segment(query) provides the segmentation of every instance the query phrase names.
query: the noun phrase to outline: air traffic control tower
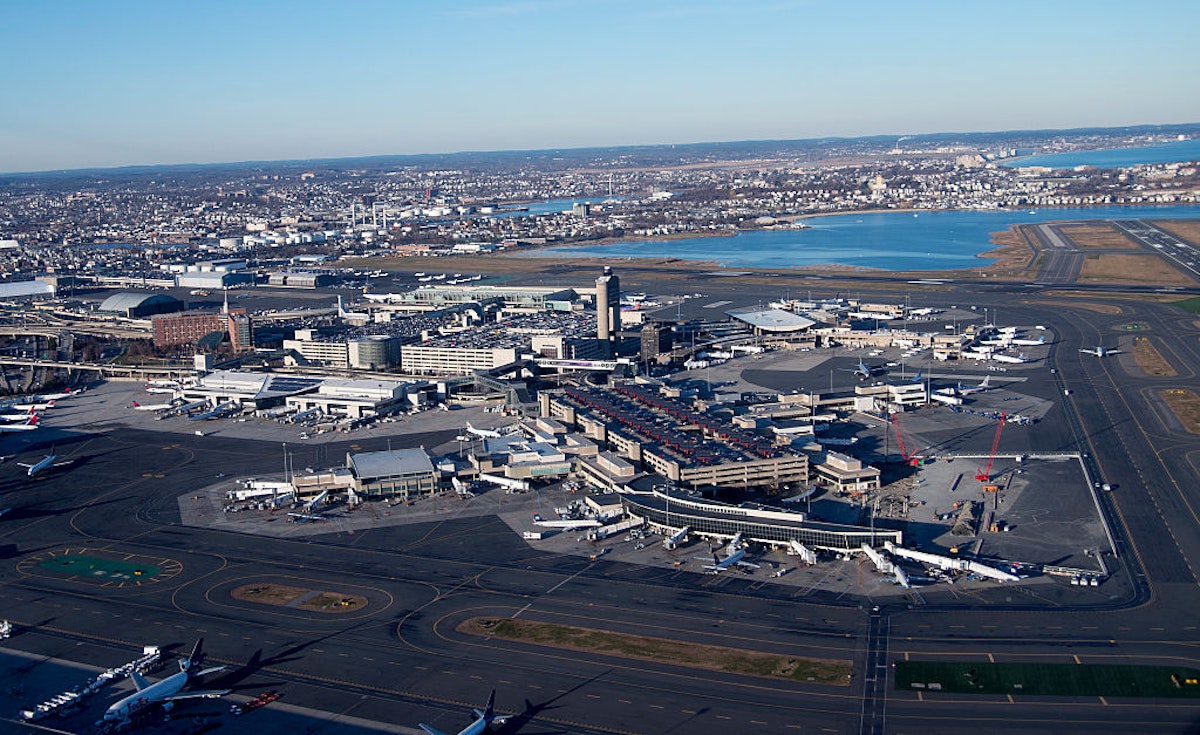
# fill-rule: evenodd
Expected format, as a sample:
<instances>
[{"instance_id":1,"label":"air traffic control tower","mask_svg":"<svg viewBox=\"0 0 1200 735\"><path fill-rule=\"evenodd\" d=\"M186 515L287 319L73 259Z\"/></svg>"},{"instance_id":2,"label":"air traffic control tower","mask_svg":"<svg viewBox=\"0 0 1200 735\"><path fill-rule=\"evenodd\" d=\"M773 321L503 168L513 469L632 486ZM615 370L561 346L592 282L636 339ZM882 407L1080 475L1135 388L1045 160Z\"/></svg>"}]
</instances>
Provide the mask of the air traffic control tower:
<instances>
[{"instance_id":1,"label":"air traffic control tower","mask_svg":"<svg viewBox=\"0 0 1200 735\"><path fill-rule=\"evenodd\" d=\"M603 342L608 342L614 355L620 338L620 287L618 277L613 274L611 267L606 266L603 270L603 274L596 279L595 301L597 316L597 338Z\"/></svg>"}]
</instances>

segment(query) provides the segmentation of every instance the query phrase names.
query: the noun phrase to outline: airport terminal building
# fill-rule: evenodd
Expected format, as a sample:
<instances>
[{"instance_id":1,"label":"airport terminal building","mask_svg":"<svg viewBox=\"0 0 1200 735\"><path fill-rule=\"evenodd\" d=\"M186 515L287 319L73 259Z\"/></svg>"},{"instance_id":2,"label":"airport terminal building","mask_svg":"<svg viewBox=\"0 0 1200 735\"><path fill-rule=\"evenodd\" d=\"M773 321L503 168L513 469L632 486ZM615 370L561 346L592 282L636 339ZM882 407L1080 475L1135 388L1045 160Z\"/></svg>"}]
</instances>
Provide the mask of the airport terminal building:
<instances>
[{"instance_id":1,"label":"airport terminal building","mask_svg":"<svg viewBox=\"0 0 1200 735\"><path fill-rule=\"evenodd\" d=\"M430 495L438 491L440 477L428 454L423 449L404 449L400 450L347 454L347 466L353 473L355 480L355 491L360 495L370 498L385 498L407 500L424 495Z\"/></svg>"},{"instance_id":2,"label":"airport terminal building","mask_svg":"<svg viewBox=\"0 0 1200 735\"><path fill-rule=\"evenodd\" d=\"M725 538L741 533L746 540L776 546L785 546L795 541L811 549L823 549L838 552L858 551L865 544L874 548L890 542L898 546L902 545L902 532L898 530L874 529L857 526L809 521L803 513L773 509L755 505L736 506L703 499L699 495L657 485L648 490L623 492L619 495L626 513L647 519L650 524L674 531L687 527L695 534Z\"/></svg>"}]
</instances>

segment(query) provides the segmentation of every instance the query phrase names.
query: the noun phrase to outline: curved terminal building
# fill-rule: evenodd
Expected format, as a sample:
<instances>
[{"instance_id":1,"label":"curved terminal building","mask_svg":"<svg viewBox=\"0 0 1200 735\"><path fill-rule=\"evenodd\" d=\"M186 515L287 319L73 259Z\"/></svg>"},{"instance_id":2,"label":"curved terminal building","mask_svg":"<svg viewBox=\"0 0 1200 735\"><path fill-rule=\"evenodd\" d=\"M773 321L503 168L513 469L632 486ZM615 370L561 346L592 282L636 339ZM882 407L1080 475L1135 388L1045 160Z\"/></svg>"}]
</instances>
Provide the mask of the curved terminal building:
<instances>
[{"instance_id":1,"label":"curved terminal building","mask_svg":"<svg viewBox=\"0 0 1200 735\"><path fill-rule=\"evenodd\" d=\"M902 531L886 529L872 529L858 526L809 521L803 513L772 509L760 506L737 506L706 500L698 496L675 490L666 490L659 486L648 492L621 492L621 500L626 512L647 519L650 524L673 530L687 527L695 534L728 538L740 533L746 540L774 546L785 546L794 541L807 547L842 552L860 550L864 544L879 548L886 542L902 545Z\"/></svg>"}]
</instances>

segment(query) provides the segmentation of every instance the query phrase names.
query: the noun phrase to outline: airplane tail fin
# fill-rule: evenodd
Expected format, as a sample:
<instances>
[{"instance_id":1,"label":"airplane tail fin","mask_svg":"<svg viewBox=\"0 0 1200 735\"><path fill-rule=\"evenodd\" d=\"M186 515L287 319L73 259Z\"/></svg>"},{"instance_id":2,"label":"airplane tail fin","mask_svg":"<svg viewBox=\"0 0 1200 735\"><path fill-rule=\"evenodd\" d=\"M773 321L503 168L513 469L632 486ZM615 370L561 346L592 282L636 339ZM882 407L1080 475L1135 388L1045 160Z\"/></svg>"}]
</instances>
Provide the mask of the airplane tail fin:
<instances>
[{"instance_id":1,"label":"airplane tail fin","mask_svg":"<svg viewBox=\"0 0 1200 735\"><path fill-rule=\"evenodd\" d=\"M135 671L129 673L129 675L134 684L137 691L141 691L149 687L150 683L142 675Z\"/></svg>"},{"instance_id":2,"label":"airplane tail fin","mask_svg":"<svg viewBox=\"0 0 1200 735\"><path fill-rule=\"evenodd\" d=\"M990 379L990 374L989 376L985 376L983 380L980 385L982 386L980 387L989 387Z\"/></svg>"},{"instance_id":3,"label":"airplane tail fin","mask_svg":"<svg viewBox=\"0 0 1200 735\"><path fill-rule=\"evenodd\" d=\"M493 689L490 694L484 711L482 717L485 722L490 722L495 716L494 707L495 693L495 689Z\"/></svg>"},{"instance_id":4,"label":"airplane tail fin","mask_svg":"<svg viewBox=\"0 0 1200 735\"><path fill-rule=\"evenodd\" d=\"M202 637L197 640L189 656L185 661L180 661L181 669L189 673L194 673L199 670L206 657L203 651L204 638Z\"/></svg>"},{"instance_id":5,"label":"airplane tail fin","mask_svg":"<svg viewBox=\"0 0 1200 735\"><path fill-rule=\"evenodd\" d=\"M137 408L140 405L138 401L137 402L136 400L132 402L132 406L133 408Z\"/></svg>"}]
</instances>

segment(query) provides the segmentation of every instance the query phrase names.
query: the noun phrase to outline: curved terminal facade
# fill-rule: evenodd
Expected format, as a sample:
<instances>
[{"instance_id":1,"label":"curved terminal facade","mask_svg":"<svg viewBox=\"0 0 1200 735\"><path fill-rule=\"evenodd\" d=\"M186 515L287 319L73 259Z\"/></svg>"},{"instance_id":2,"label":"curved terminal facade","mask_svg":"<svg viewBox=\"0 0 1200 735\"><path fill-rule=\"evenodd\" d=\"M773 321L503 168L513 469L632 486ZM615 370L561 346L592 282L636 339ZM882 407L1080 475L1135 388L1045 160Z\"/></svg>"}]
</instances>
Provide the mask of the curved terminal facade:
<instances>
[{"instance_id":1,"label":"curved terminal facade","mask_svg":"<svg viewBox=\"0 0 1200 735\"><path fill-rule=\"evenodd\" d=\"M627 513L646 518L650 524L674 530L687 527L694 533L722 537L731 537L740 532L746 540L783 547L793 540L808 547L842 552L858 550L865 544L880 548L886 541L901 546L903 533L897 530L873 529L857 526L808 521L802 513L755 507L736 506L704 500L698 497L656 489L649 492L621 492L622 505Z\"/></svg>"}]
</instances>

